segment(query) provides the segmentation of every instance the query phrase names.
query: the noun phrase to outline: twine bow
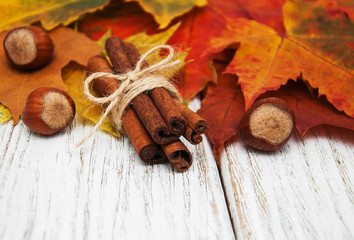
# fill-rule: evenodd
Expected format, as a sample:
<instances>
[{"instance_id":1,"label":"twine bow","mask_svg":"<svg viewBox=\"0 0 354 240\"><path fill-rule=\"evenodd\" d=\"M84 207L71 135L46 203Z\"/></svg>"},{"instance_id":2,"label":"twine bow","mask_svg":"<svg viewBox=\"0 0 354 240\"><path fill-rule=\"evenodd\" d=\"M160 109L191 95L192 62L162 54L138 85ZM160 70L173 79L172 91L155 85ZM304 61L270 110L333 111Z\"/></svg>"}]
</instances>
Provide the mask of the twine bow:
<instances>
[{"instance_id":1,"label":"twine bow","mask_svg":"<svg viewBox=\"0 0 354 240\"><path fill-rule=\"evenodd\" d=\"M75 146L79 146L96 132L103 122L106 117L111 113L112 115L112 120L116 126L117 130L121 132L122 126L122 117L126 108L135 97L144 92L159 87L163 87L176 97L181 98L175 86L168 81L164 76L157 74L157 72L168 69L177 67L182 61L178 60L171 62L174 56L174 49L168 45L160 45L151 49L141 56L134 69L125 73L119 74L115 74L103 72L96 72L87 77L84 84L84 93L90 101L100 104L108 104L108 105L104 113L96 124L91 130L89 134ZM93 80L97 78L101 78L103 77L113 78L120 82L118 89L110 95L106 97L97 97L91 93L90 86ZM169 53L168 56L159 62L146 68L142 69L142 65L146 58L158 49L168 49Z\"/></svg>"}]
</instances>

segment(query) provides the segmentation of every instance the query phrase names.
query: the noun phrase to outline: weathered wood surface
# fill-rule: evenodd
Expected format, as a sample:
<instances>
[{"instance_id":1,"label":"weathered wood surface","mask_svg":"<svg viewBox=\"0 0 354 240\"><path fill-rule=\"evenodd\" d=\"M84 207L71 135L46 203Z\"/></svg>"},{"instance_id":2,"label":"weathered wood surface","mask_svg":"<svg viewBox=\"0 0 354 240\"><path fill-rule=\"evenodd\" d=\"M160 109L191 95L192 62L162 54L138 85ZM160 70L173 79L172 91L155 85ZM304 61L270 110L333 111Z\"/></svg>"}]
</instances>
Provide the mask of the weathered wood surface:
<instances>
[{"instance_id":1,"label":"weathered wood surface","mask_svg":"<svg viewBox=\"0 0 354 240\"><path fill-rule=\"evenodd\" d=\"M75 123L72 129L51 137L45 137L32 133L21 122L13 128L11 124L0 125L0 240L33 239L179 239L235 239L216 164L207 141L196 147L188 145L195 160L192 167L186 173L176 173L170 164L146 165L138 157L127 138L117 139L103 132L98 132L78 149L74 145L90 131L91 124Z\"/></svg>"},{"instance_id":2,"label":"weathered wood surface","mask_svg":"<svg viewBox=\"0 0 354 240\"><path fill-rule=\"evenodd\" d=\"M284 148L277 152L271 153L264 153L246 147L237 140L229 142L221 157L221 173L233 223L238 239L354 239L354 142L353 133L346 129L318 127L311 131L303 138L296 133Z\"/></svg>"},{"instance_id":3,"label":"weathered wood surface","mask_svg":"<svg viewBox=\"0 0 354 240\"><path fill-rule=\"evenodd\" d=\"M221 171L217 169L209 144L204 140L203 144L196 147L189 145L195 161L191 169L184 173L176 173L169 164L147 165L140 161L127 138L118 139L99 131L81 147L77 148L73 145L88 133L92 126L78 117L72 129L51 137L44 137L30 132L21 122L15 128L10 124L0 124L0 239L188 239L235 239L235 232L238 239L354 239L354 144L353 133L343 129L318 127L303 138L295 134L283 150L273 153L263 153L248 148L238 141L229 141L221 158ZM194 108L199 103L194 101Z\"/></svg>"}]
</instances>

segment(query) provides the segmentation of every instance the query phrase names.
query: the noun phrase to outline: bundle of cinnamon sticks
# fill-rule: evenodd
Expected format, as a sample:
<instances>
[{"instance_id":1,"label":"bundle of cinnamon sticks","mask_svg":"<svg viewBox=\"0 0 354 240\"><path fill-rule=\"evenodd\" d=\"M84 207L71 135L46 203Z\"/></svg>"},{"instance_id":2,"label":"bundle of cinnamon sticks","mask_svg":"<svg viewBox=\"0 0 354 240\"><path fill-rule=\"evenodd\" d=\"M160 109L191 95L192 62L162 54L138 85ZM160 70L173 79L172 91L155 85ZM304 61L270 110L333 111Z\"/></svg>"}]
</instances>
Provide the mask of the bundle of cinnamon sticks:
<instances>
[{"instance_id":1,"label":"bundle of cinnamon sticks","mask_svg":"<svg viewBox=\"0 0 354 240\"><path fill-rule=\"evenodd\" d=\"M177 99L173 97L163 88L155 88L148 93L143 93L135 97L128 108L126 109L122 119L123 128L133 145L139 156L144 162L151 163L160 163L169 161L177 170L182 172L187 170L191 165L193 161L191 154L187 148L179 139L182 134L191 144L199 144L202 140L202 135L208 128L208 122L191 110ZM87 69L88 73L103 72L119 74L127 72L134 69L140 58L140 55L134 45L128 42L124 42L118 37L115 36L108 39L105 46L107 54L113 66L111 67L108 61L102 56L98 55L93 57L88 61ZM107 78L98 78L93 81L93 87L103 96L108 96L118 89L119 85L117 79ZM144 68L149 65L144 61Z\"/></svg>"}]
</instances>

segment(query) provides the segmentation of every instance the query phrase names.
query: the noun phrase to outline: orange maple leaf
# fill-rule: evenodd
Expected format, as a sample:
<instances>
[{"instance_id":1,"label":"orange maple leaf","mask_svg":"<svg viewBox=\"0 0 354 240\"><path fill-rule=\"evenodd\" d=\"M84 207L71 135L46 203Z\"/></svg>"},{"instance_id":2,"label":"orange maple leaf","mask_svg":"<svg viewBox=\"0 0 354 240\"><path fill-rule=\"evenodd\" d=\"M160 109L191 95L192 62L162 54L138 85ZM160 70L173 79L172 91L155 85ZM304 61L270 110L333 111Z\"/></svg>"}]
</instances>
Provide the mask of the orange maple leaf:
<instances>
[{"instance_id":1,"label":"orange maple leaf","mask_svg":"<svg viewBox=\"0 0 354 240\"><path fill-rule=\"evenodd\" d=\"M239 18L230 21L220 37L211 39L211 48L205 53L210 55L214 52L219 52L227 46L235 42L241 43L234 58L226 69L225 73L236 73L245 96L246 109L250 107L256 98L261 94L270 90L276 90L290 79L295 79L300 76L307 80L313 88L319 88L319 95L326 95L329 101L339 110L344 110L349 116L354 116L354 80L352 71L354 67L353 57L354 31L354 26L349 16L334 5L329 5L322 2L306 2L299 0L295 1L288 1L283 8L286 33L280 35L273 29L257 22Z\"/></svg>"},{"instance_id":2,"label":"orange maple leaf","mask_svg":"<svg viewBox=\"0 0 354 240\"><path fill-rule=\"evenodd\" d=\"M97 43L91 40L83 34L68 28L58 28L49 34L55 46L55 51L52 61L43 67L39 69L28 71L21 71L16 69L11 66L5 56L4 49L0 47L0 102L11 110L15 125L17 123L28 95L34 90L40 87L54 87L65 90L67 89L61 78L61 69L72 60L84 65L85 65L90 57L101 52L102 50ZM7 32L2 32L0 35L0 42L3 42Z\"/></svg>"}]
</instances>

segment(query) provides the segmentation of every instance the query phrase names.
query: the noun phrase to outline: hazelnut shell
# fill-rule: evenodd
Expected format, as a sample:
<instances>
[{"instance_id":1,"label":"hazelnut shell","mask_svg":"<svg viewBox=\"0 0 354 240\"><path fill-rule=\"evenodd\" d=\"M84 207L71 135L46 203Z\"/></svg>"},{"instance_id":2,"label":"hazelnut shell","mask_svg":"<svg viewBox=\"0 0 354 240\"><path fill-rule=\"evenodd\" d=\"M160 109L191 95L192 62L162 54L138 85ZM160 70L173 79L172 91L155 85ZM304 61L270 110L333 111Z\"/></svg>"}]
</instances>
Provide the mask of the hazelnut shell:
<instances>
[{"instance_id":1,"label":"hazelnut shell","mask_svg":"<svg viewBox=\"0 0 354 240\"><path fill-rule=\"evenodd\" d=\"M29 95L25 104L21 117L24 124L33 131L40 134L45 135L51 135L64 129L70 125L75 117L76 109L74 101L72 99L65 91L55 88L42 87L35 90ZM61 94L65 97L72 108L73 112L72 117L68 120L66 125L62 127L55 129L51 128L46 124L42 118L42 114L44 105L44 95L50 92L57 92Z\"/></svg>"},{"instance_id":2,"label":"hazelnut shell","mask_svg":"<svg viewBox=\"0 0 354 240\"><path fill-rule=\"evenodd\" d=\"M294 129L295 125L295 119L293 111L289 107L287 103L283 100L279 98L273 97L269 97L260 100L254 103L243 116L239 124L238 128L241 139L245 144L251 147L264 151L274 151L284 146L289 139ZM290 133L287 138L278 144L273 144L268 141L264 140L265 139L258 138L252 135L250 127L250 118L253 112L259 107L264 104L271 104L289 113L293 122L293 126Z\"/></svg>"},{"instance_id":3,"label":"hazelnut shell","mask_svg":"<svg viewBox=\"0 0 354 240\"><path fill-rule=\"evenodd\" d=\"M8 32L4 40L3 45L7 58L11 64L15 67L19 69L34 69L43 66L51 60L54 50L54 45L48 33L39 27L31 26L25 26L19 27L13 29ZM36 54L32 61L28 63L24 64L20 64L15 62L12 58L8 50L5 46L7 39L10 35L16 31L20 30L25 29L31 32L33 36L36 48Z\"/></svg>"}]
</instances>

